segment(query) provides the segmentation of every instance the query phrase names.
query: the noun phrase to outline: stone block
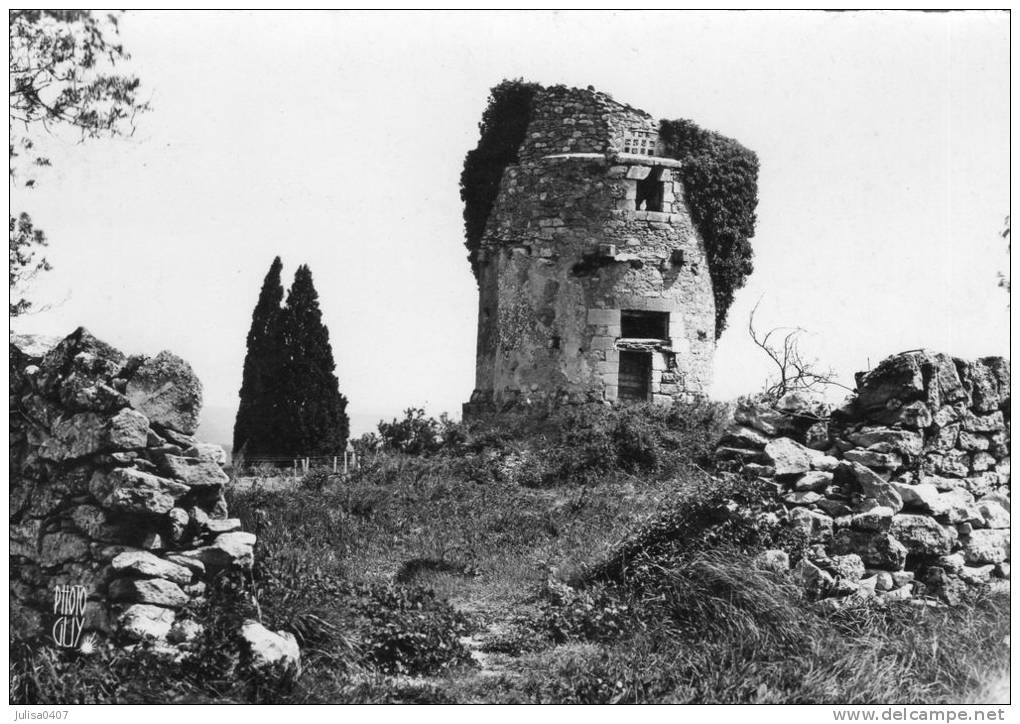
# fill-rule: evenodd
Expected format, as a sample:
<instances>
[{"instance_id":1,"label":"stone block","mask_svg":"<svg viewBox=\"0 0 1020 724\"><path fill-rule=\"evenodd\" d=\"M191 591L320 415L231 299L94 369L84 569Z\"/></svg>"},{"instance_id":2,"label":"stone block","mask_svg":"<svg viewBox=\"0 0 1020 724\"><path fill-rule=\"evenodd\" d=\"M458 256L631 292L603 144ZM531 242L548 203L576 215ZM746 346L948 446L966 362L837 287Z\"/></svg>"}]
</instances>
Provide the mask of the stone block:
<instances>
[{"instance_id":1,"label":"stone block","mask_svg":"<svg viewBox=\"0 0 1020 724\"><path fill-rule=\"evenodd\" d=\"M606 350L615 349L615 345L616 341L615 338L607 336L592 336L590 344L590 349L595 350Z\"/></svg>"},{"instance_id":2,"label":"stone block","mask_svg":"<svg viewBox=\"0 0 1020 724\"><path fill-rule=\"evenodd\" d=\"M604 309L592 308L587 310L587 320L588 324L612 325L620 325L620 309Z\"/></svg>"}]
</instances>

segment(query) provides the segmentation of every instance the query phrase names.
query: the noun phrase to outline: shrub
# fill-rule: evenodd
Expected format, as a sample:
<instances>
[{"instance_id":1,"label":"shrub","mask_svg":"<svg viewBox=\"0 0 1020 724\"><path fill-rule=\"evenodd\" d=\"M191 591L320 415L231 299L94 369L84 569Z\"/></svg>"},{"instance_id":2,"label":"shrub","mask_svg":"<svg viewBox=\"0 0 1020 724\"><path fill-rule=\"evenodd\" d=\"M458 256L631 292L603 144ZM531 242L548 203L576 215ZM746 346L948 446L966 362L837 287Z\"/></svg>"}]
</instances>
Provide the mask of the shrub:
<instances>
[{"instance_id":1,"label":"shrub","mask_svg":"<svg viewBox=\"0 0 1020 724\"><path fill-rule=\"evenodd\" d=\"M301 478L298 484L300 488L313 491L321 491L334 477L326 468L318 468L310 471Z\"/></svg>"},{"instance_id":2,"label":"shrub","mask_svg":"<svg viewBox=\"0 0 1020 724\"><path fill-rule=\"evenodd\" d=\"M430 454L436 452L442 447L443 441L440 422L430 417L426 417L424 410L420 408L407 408L403 420L394 419L391 423L380 422L378 428L382 446L387 449L411 455Z\"/></svg>"},{"instance_id":3,"label":"shrub","mask_svg":"<svg viewBox=\"0 0 1020 724\"><path fill-rule=\"evenodd\" d=\"M633 474L672 475L689 466L708 463L725 419L724 406L704 401L691 403L678 403L668 407L648 404L609 408L604 405L579 405L554 410L537 422L542 432L531 439L530 444L535 450L534 468L518 470L520 483L530 487L548 487L566 483L589 483L601 476L616 471Z\"/></svg>"},{"instance_id":4,"label":"shrub","mask_svg":"<svg viewBox=\"0 0 1020 724\"><path fill-rule=\"evenodd\" d=\"M804 534L781 522L778 513L784 509L775 486L763 480L745 481L734 475L716 477L700 474L692 475L672 500L665 503L657 514L619 544L611 555L582 575L578 582L621 581L633 576L635 563L665 565L686 554L716 548L728 548L744 552L752 552L770 548L779 548L787 551L793 561L798 560L807 544Z\"/></svg>"},{"instance_id":5,"label":"shrub","mask_svg":"<svg viewBox=\"0 0 1020 724\"><path fill-rule=\"evenodd\" d=\"M541 622L556 644L574 640L600 641L616 639L638 626L639 622L632 607L626 600L626 593L618 590L612 591L603 586L592 586L585 590L579 590L560 584L551 583L546 593L546 598L541 607Z\"/></svg>"},{"instance_id":6,"label":"shrub","mask_svg":"<svg viewBox=\"0 0 1020 724\"><path fill-rule=\"evenodd\" d=\"M345 602L347 612L351 617L361 653L360 662L384 673L415 675L437 674L453 666L468 664L471 656L459 641L468 631L467 621L447 603L438 601L432 591L416 586L361 585L352 587Z\"/></svg>"}]
</instances>

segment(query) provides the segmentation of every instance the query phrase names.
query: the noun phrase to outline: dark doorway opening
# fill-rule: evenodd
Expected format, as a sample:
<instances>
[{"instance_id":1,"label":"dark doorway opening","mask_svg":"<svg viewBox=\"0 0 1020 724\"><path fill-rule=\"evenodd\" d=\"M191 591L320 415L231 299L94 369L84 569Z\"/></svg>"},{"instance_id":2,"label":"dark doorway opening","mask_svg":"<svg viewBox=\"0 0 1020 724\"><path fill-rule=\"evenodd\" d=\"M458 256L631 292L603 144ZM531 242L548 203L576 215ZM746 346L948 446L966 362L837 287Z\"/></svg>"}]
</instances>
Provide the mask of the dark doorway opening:
<instances>
[{"instance_id":1,"label":"dark doorway opening","mask_svg":"<svg viewBox=\"0 0 1020 724\"><path fill-rule=\"evenodd\" d=\"M669 312L654 312L638 310L621 310L621 337L628 339L648 339L665 340L669 339Z\"/></svg>"},{"instance_id":2,"label":"dark doorway opening","mask_svg":"<svg viewBox=\"0 0 1020 724\"><path fill-rule=\"evenodd\" d=\"M651 354L642 352L622 351L620 355L618 389L619 400L647 402L649 396L651 377Z\"/></svg>"}]
</instances>

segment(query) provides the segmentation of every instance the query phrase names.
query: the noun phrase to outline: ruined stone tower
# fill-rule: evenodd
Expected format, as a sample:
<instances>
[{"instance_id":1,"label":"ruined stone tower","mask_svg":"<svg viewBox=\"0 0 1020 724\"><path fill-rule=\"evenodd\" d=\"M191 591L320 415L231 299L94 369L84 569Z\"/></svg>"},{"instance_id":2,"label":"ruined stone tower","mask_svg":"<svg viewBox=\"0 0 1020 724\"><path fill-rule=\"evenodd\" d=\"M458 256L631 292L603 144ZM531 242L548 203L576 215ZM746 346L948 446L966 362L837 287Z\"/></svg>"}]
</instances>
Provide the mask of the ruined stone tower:
<instances>
[{"instance_id":1,"label":"ruined stone tower","mask_svg":"<svg viewBox=\"0 0 1020 724\"><path fill-rule=\"evenodd\" d=\"M517 163L506 167L476 255L479 296L475 391L465 409L467 415L517 402L645 401L663 403L708 392L715 346L715 307L704 245L685 205L678 160L663 157L657 122L647 113L613 101L608 95L594 91L556 87L537 91Z\"/></svg>"}]
</instances>

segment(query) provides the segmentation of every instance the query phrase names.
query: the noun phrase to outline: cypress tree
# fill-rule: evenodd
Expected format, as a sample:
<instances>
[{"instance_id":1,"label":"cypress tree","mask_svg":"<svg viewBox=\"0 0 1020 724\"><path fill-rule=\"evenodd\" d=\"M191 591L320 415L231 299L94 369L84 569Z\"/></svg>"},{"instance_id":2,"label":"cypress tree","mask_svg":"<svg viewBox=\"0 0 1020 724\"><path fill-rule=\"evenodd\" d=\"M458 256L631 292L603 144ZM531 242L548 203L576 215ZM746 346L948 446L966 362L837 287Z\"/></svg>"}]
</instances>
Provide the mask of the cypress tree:
<instances>
[{"instance_id":1,"label":"cypress tree","mask_svg":"<svg viewBox=\"0 0 1020 724\"><path fill-rule=\"evenodd\" d=\"M302 264L297 270L280 318L280 326L285 358L281 379L279 425L276 430L276 438L281 452L298 455L329 455L343 452L350 431L346 412L347 400L339 391L329 333L323 321L310 269Z\"/></svg>"},{"instance_id":2,"label":"cypress tree","mask_svg":"<svg viewBox=\"0 0 1020 724\"><path fill-rule=\"evenodd\" d=\"M234 426L233 451L237 453L242 451L247 455L273 454L275 446L273 432L276 425L277 404L276 395L281 365L284 360L279 327L283 289L281 282L282 263L278 255L273 261L264 281L252 318L252 322L247 338L247 351L244 363L239 406Z\"/></svg>"}]
</instances>

